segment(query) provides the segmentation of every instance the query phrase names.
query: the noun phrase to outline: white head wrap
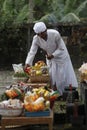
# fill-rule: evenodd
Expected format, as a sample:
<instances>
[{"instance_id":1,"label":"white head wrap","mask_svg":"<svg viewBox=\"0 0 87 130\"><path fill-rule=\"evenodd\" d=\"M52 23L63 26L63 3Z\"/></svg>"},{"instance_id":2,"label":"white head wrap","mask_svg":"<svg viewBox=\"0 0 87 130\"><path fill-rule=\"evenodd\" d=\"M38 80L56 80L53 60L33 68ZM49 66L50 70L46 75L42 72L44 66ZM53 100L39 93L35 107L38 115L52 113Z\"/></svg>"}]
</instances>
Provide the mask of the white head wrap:
<instances>
[{"instance_id":1,"label":"white head wrap","mask_svg":"<svg viewBox=\"0 0 87 130\"><path fill-rule=\"evenodd\" d=\"M40 22L37 23L36 22L33 28L34 32L38 34L39 33L44 32L47 28L45 24L46 23Z\"/></svg>"}]
</instances>

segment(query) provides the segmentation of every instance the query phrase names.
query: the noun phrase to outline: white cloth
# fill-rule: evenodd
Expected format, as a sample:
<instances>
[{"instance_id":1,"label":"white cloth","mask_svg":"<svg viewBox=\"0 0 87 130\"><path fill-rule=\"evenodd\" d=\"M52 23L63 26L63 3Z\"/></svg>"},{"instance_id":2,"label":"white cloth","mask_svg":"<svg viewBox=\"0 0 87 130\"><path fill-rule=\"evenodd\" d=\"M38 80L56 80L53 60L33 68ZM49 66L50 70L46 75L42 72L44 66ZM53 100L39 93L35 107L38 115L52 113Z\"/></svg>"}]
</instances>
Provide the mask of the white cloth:
<instances>
[{"instance_id":1,"label":"white cloth","mask_svg":"<svg viewBox=\"0 0 87 130\"><path fill-rule=\"evenodd\" d=\"M36 22L33 28L34 32L37 34L45 31L46 29L46 25L42 22L38 22L37 24Z\"/></svg>"},{"instance_id":2,"label":"white cloth","mask_svg":"<svg viewBox=\"0 0 87 130\"><path fill-rule=\"evenodd\" d=\"M51 84L56 86L58 91L59 91L59 92L61 96L64 91L64 88L69 86L71 84L73 85L71 86L78 87L77 79L76 78L72 65L71 61L69 58L68 60L66 59L64 63L58 63L53 60L50 61L50 63L48 63L49 67L49 71L51 78L52 83Z\"/></svg>"},{"instance_id":3,"label":"white cloth","mask_svg":"<svg viewBox=\"0 0 87 130\"><path fill-rule=\"evenodd\" d=\"M52 87L54 85L56 85L57 89L60 92L61 96L63 92L65 87L70 85L71 84L73 85L71 86L78 87L78 85L76 77L71 61L66 47L64 42L61 37L58 31L52 29L48 29L47 32L48 38L47 36L47 41L44 40L37 35L34 36L31 48L26 59L26 62L24 63L32 65L33 60L38 48L38 46L42 48L44 50L49 54L55 55L54 56L54 58L50 60L47 60L47 64L49 68L49 71L52 83Z\"/></svg>"}]
</instances>

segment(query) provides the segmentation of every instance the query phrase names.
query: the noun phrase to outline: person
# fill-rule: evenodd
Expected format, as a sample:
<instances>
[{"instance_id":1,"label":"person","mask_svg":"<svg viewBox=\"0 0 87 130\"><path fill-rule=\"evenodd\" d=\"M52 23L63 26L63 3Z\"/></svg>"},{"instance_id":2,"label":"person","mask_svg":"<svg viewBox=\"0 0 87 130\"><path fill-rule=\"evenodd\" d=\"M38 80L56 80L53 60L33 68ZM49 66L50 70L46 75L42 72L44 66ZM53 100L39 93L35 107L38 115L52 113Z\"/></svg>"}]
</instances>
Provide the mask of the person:
<instances>
[{"instance_id":1,"label":"person","mask_svg":"<svg viewBox=\"0 0 87 130\"><path fill-rule=\"evenodd\" d=\"M54 89L56 85L56 87L60 95L62 96L65 87L71 85L77 88L78 86L77 80L76 77L72 64L68 51L64 42L60 34L57 30L53 29L47 29L46 24L43 22L38 22L34 25L33 29L36 34L35 35L33 38L32 44L25 61L25 68L29 66L32 66L34 58L37 52L38 48L39 47L45 51L46 53L46 62L49 69L49 73L51 80L51 87Z\"/></svg>"}]
</instances>

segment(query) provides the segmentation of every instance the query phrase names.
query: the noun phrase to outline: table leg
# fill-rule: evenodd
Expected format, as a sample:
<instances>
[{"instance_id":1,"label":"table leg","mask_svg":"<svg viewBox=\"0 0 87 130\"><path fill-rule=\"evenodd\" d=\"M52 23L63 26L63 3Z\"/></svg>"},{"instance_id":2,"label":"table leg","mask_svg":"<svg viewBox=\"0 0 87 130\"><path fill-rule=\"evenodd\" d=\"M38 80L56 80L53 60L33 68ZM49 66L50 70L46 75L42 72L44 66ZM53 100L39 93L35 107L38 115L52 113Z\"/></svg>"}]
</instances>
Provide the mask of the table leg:
<instances>
[{"instance_id":1,"label":"table leg","mask_svg":"<svg viewBox=\"0 0 87 130\"><path fill-rule=\"evenodd\" d=\"M1 130L5 130L5 127L2 123L1 126Z\"/></svg>"},{"instance_id":2,"label":"table leg","mask_svg":"<svg viewBox=\"0 0 87 130\"><path fill-rule=\"evenodd\" d=\"M50 121L49 126L49 130L53 130L53 125Z\"/></svg>"}]
</instances>

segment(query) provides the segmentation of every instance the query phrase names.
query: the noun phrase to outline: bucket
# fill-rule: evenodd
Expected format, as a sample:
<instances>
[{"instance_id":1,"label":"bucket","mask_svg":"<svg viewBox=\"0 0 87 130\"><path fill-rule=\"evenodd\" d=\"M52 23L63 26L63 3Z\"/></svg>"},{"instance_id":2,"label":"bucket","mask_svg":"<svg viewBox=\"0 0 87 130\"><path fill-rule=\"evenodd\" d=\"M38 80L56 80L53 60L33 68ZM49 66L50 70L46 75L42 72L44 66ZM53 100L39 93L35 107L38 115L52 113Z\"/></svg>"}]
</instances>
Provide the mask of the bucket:
<instances>
[{"instance_id":1,"label":"bucket","mask_svg":"<svg viewBox=\"0 0 87 130\"><path fill-rule=\"evenodd\" d=\"M70 88L69 86L66 86L63 93L63 100L66 101L69 95L70 96L71 96L72 101L70 102L74 102L76 100L74 99L79 99L79 95L78 92L75 87ZM70 97L69 98L70 100Z\"/></svg>"}]
</instances>

